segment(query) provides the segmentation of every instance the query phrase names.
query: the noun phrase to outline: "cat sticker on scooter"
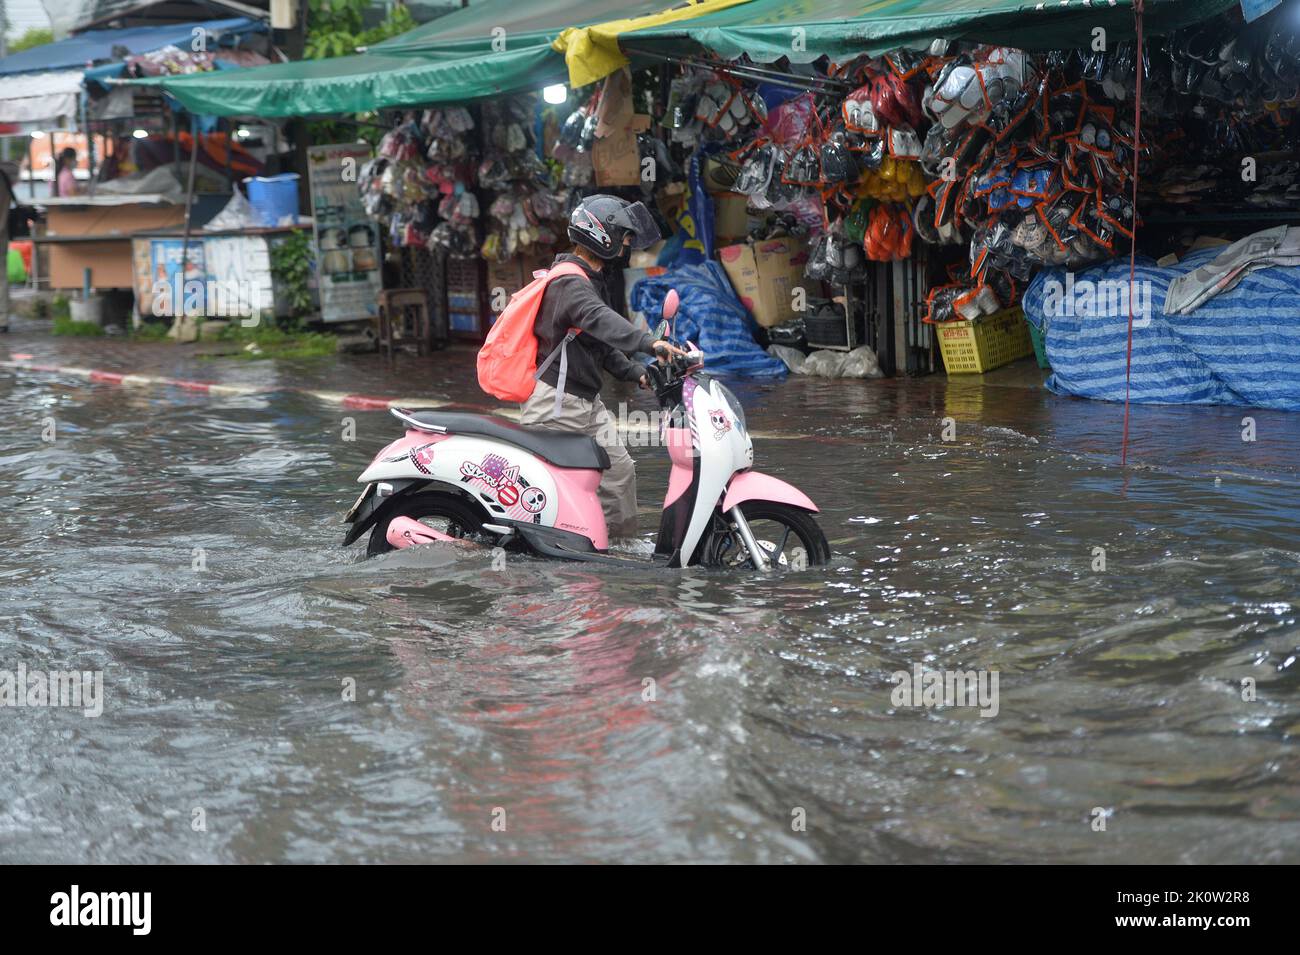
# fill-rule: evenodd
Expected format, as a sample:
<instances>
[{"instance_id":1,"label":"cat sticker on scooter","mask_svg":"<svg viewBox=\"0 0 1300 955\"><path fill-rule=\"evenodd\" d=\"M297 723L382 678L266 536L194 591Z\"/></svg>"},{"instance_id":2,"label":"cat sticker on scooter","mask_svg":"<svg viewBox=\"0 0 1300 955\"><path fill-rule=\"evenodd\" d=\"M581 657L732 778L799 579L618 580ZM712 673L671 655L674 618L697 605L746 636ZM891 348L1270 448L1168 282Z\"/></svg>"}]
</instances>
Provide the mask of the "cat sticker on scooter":
<instances>
[{"instance_id":1,"label":"cat sticker on scooter","mask_svg":"<svg viewBox=\"0 0 1300 955\"><path fill-rule=\"evenodd\" d=\"M731 423L725 412L720 409L714 409L709 412L709 419L714 431L713 436L715 440L722 440L731 429Z\"/></svg>"}]
</instances>

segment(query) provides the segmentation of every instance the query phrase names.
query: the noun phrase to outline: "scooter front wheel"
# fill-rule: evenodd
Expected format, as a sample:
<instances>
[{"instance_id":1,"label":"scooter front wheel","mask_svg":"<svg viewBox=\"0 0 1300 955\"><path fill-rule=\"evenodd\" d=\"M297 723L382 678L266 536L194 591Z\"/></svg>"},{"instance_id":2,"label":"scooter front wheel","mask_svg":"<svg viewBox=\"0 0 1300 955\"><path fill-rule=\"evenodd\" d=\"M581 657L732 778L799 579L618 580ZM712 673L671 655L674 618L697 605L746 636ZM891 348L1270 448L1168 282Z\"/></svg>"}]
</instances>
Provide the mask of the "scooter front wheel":
<instances>
[{"instance_id":1,"label":"scooter front wheel","mask_svg":"<svg viewBox=\"0 0 1300 955\"><path fill-rule=\"evenodd\" d=\"M811 514L788 505L764 501L749 501L739 506L770 567L779 570L800 570L829 563L830 549L824 534ZM703 545L701 563L706 566L736 569L754 569L755 563L744 542L725 515L719 514Z\"/></svg>"},{"instance_id":2,"label":"scooter front wheel","mask_svg":"<svg viewBox=\"0 0 1300 955\"><path fill-rule=\"evenodd\" d=\"M372 557L395 549L386 538L391 520L404 516L425 524L449 536L459 538L469 538L480 532L483 523L482 517L471 504L454 494L442 492L425 492L411 495L398 501L392 511L377 520L368 541L367 556Z\"/></svg>"}]
</instances>

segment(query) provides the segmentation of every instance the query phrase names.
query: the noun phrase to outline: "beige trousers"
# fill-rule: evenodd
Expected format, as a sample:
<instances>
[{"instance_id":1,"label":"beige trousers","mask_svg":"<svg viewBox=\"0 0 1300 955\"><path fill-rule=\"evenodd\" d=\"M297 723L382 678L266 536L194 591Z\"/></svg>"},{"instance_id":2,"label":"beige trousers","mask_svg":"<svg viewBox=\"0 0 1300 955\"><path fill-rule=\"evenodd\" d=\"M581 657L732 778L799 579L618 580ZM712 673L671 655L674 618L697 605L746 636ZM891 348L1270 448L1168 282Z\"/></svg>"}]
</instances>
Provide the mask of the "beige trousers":
<instances>
[{"instance_id":1,"label":"beige trousers","mask_svg":"<svg viewBox=\"0 0 1300 955\"><path fill-rule=\"evenodd\" d=\"M542 428L588 434L606 449L612 466L603 473L598 492L610 538L635 536L637 527L637 499L635 465L621 440L616 423L599 396L590 401L565 393L559 416L552 417L556 389L540 380L535 383L534 393L521 406L520 424Z\"/></svg>"}]
</instances>

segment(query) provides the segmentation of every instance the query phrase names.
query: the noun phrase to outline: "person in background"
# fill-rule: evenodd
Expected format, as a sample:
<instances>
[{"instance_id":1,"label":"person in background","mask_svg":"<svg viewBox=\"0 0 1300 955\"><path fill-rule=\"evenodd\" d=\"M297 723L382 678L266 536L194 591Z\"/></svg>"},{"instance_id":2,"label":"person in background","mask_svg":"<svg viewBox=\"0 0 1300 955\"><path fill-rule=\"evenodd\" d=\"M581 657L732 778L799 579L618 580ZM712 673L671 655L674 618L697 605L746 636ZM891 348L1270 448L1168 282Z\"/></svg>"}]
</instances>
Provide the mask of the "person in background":
<instances>
[{"instance_id":1,"label":"person in background","mask_svg":"<svg viewBox=\"0 0 1300 955\"><path fill-rule=\"evenodd\" d=\"M75 177L75 172L78 157L75 149L69 146L64 148L57 157L55 166L56 172L55 181L56 195L62 197L78 195L81 191Z\"/></svg>"}]
</instances>

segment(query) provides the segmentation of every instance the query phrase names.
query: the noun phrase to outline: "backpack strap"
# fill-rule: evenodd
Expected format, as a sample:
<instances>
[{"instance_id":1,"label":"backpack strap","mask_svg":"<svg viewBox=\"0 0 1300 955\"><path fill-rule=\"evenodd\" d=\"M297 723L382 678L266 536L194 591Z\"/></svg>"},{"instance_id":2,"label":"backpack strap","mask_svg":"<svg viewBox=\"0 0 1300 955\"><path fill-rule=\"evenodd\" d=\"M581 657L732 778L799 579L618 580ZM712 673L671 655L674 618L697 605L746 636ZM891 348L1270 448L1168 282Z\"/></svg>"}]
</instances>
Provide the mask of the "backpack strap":
<instances>
[{"instance_id":1,"label":"backpack strap","mask_svg":"<svg viewBox=\"0 0 1300 955\"><path fill-rule=\"evenodd\" d=\"M552 418L558 417L561 410L567 375L568 362L567 351L567 346L581 331L577 329L570 329L561 342L547 357L539 366L534 376L537 380L550 365L558 355L560 359L560 363Z\"/></svg>"},{"instance_id":2,"label":"backpack strap","mask_svg":"<svg viewBox=\"0 0 1300 955\"><path fill-rule=\"evenodd\" d=\"M558 355L560 360L555 399L551 418L558 417L561 411L567 376L568 361L567 352L567 345L581 333L580 329L570 328L563 339L538 367L533 377L537 381ZM579 275L588 280L585 270L575 263L564 262L547 272L535 273L535 277L550 280L566 275Z\"/></svg>"}]
</instances>

